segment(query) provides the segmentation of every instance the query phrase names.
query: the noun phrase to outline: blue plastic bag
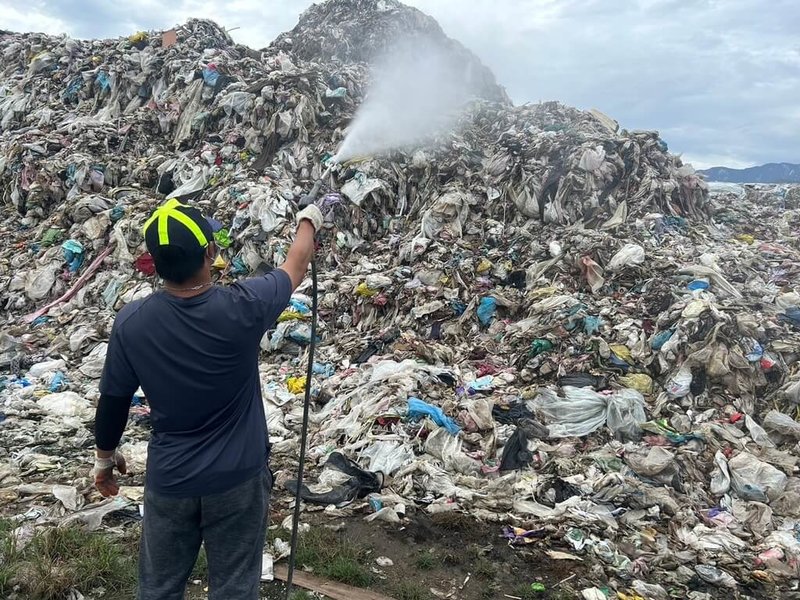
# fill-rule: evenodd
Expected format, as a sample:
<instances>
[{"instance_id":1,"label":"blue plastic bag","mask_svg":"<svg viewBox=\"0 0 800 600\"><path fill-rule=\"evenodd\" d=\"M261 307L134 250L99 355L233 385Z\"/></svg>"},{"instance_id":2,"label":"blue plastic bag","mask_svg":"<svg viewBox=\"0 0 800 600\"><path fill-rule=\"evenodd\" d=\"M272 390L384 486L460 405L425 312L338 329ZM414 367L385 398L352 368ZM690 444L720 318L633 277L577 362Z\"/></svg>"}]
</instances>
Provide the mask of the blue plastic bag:
<instances>
[{"instance_id":1,"label":"blue plastic bag","mask_svg":"<svg viewBox=\"0 0 800 600\"><path fill-rule=\"evenodd\" d=\"M65 387L66 383L66 377L63 372L57 371L53 376L50 382L49 389L50 392L55 393L61 391Z\"/></svg>"},{"instance_id":2,"label":"blue plastic bag","mask_svg":"<svg viewBox=\"0 0 800 600\"><path fill-rule=\"evenodd\" d=\"M795 327L800 327L800 307L789 307L783 313L778 315L778 320L781 322L787 323Z\"/></svg>"},{"instance_id":3,"label":"blue plastic bag","mask_svg":"<svg viewBox=\"0 0 800 600\"><path fill-rule=\"evenodd\" d=\"M455 435L460 431L460 427L449 417L444 414L441 408L430 405L420 399L412 397L408 399L408 417L414 420L418 420L426 416L430 417L438 425L445 428L450 434Z\"/></svg>"},{"instance_id":4,"label":"blue plastic bag","mask_svg":"<svg viewBox=\"0 0 800 600\"><path fill-rule=\"evenodd\" d=\"M660 332L653 337L650 344L652 349L657 351L661 349L671 338L674 333L674 330L667 330Z\"/></svg>"},{"instance_id":5,"label":"blue plastic bag","mask_svg":"<svg viewBox=\"0 0 800 600\"><path fill-rule=\"evenodd\" d=\"M467 389L470 394L474 394L478 392L485 391L491 391L493 383L493 379L494 379L492 375L487 375L476 379L469 384Z\"/></svg>"},{"instance_id":6,"label":"blue plastic bag","mask_svg":"<svg viewBox=\"0 0 800 600\"><path fill-rule=\"evenodd\" d=\"M215 86L220 76L216 69L206 67L203 69L202 74L205 84L211 87Z\"/></svg>"},{"instance_id":7,"label":"blue plastic bag","mask_svg":"<svg viewBox=\"0 0 800 600\"><path fill-rule=\"evenodd\" d=\"M708 281L700 280L694 280L687 285L687 288L691 291L703 291L709 289L710 285Z\"/></svg>"},{"instance_id":8,"label":"blue plastic bag","mask_svg":"<svg viewBox=\"0 0 800 600\"><path fill-rule=\"evenodd\" d=\"M587 335L593 335L598 332L603 322L602 318L595 316L586 316L584 319L584 330Z\"/></svg>"},{"instance_id":9,"label":"blue plastic bag","mask_svg":"<svg viewBox=\"0 0 800 600\"><path fill-rule=\"evenodd\" d=\"M482 298L477 309L477 315L479 320L482 325L486 326L490 325L494 318L497 308L497 303L495 298L491 296L487 296Z\"/></svg>"},{"instance_id":10,"label":"blue plastic bag","mask_svg":"<svg viewBox=\"0 0 800 600\"><path fill-rule=\"evenodd\" d=\"M325 377L331 377L335 373L335 369L334 365L327 363L320 363L314 362L312 367L312 371L314 374L321 375Z\"/></svg>"},{"instance_id":11,"label":"blue plastic bag","mask_svg":"<svg viewBox=\"0 0 800 600\"><path fill-rule=\"evenodd\" d=\"M82 244L75 240L67 240L62 245L62 249L65 260L67 262L69 271L73 273L77 272L83 263L84 259L84 250Z\"/></svg>"},{"instance_id":12,"label":"blue plastic bag","mask_svg":"<svg viewBox=\"0 0 800 600\"><path fill-rule=\"evenodd\" d=\"M110 91L112 84L111 79L107 73L103 71L99 71L96 76L96 81L100 87L104 91Z\"/></svg>"}]
</instances>

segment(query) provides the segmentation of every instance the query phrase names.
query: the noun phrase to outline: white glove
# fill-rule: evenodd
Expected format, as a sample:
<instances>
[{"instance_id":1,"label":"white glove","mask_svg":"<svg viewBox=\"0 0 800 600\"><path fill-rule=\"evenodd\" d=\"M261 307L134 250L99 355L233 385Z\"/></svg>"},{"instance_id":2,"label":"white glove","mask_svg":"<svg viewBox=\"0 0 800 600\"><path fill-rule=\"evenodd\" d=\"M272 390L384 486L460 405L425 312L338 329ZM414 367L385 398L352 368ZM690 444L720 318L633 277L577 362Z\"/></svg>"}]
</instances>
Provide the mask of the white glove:
<instances>
[{"instance_id":1,"label":"white glove","mask_svg":"<svg viewBox=\"0 0 800 600\"><path fill-rule=\"evenodd\" d=\"M308 220L314 228L315 232L317 232L323 227L324 219L323 215L319 208L315 204L310 204L296 214L296 223L299 225L302 220Z\"/></svg>"}]
</instances>

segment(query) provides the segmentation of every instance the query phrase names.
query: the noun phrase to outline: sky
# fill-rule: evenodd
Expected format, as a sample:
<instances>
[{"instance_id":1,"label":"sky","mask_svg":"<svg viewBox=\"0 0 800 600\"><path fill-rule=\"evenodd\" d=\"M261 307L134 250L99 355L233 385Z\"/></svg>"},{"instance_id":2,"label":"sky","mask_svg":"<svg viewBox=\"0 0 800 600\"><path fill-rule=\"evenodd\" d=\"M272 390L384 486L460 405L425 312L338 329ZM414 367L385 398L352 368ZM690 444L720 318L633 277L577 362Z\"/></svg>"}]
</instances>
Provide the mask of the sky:
<instances>
[{"instance_id":1,"label":"sky","mask_svg":"<svg viewBox=\"0 0 800 600\"><path fill-rule=\"evenodd\" d=\"M488 65L516 103L556 100L584 109L598 108L628 129L657 129L673 151L698 168L721 165L739 168L769 162L800 162L800 38L796 34L800 16L800 2L793 0L405 0L438 20L445 32L465 45ZM291 29L310 0L142 0L119 2L108 0L0 0L1 27L17 31L41 31L53 34L66 33L76 38L117 37L144 29L166 29L191 17L211 18L227 28L235 40L258 49L267 45L278 33Z\"/></svg>"}]
</instances>

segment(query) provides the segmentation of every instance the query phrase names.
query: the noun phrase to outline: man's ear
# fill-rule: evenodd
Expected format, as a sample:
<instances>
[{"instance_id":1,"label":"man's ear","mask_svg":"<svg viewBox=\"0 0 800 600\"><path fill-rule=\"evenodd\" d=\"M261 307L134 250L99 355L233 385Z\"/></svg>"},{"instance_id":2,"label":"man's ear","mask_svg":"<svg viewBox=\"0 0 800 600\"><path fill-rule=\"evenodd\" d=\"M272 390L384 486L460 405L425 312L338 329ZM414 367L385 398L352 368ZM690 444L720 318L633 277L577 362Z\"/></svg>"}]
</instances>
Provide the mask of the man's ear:
<instances>
[{"instance_id":1,"label":"man's ear","mask_svg":"<svg viewBox=\"0 0 800 600\"><path fill-rule=\"evenodd\" d=\"M206 250L206 256L209 260L213 262L216 258L217 254L217 248L215 242L210 242Z\"/></svg>"}]
</instances>

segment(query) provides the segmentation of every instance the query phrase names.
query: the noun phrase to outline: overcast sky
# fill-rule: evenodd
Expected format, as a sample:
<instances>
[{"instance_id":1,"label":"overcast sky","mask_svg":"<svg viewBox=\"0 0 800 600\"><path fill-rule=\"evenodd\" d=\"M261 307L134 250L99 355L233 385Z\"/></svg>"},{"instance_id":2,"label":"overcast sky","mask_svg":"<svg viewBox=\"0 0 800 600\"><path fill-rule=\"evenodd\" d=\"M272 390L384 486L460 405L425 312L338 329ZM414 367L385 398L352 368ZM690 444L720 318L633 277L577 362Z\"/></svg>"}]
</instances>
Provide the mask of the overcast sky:
<instances>
[{"instance_id":1,"label":"overcast sky","mask_svg":"<svg viewBox=\"0 0 800 600\"><path fill-rule=\"evenodd\" d=\"M659 130L673 152L679 153L699 168L716 165L738 167L770 162L800 162L800 37L796 34L800 18L800 0L406 0L437 19L446 33L474 51L494 72L516 103L554 99L582 108L598 108L619 121L623 127ZM0 0L0 27L20 31L64 32L75 37L115 37L143 29L166 29L191 17L211 18L233 31L233 39L257 48L267 45L280 32L292 28L310 0L147 0L116 2L112 0Z\"/></svg>"}]
</instances>

